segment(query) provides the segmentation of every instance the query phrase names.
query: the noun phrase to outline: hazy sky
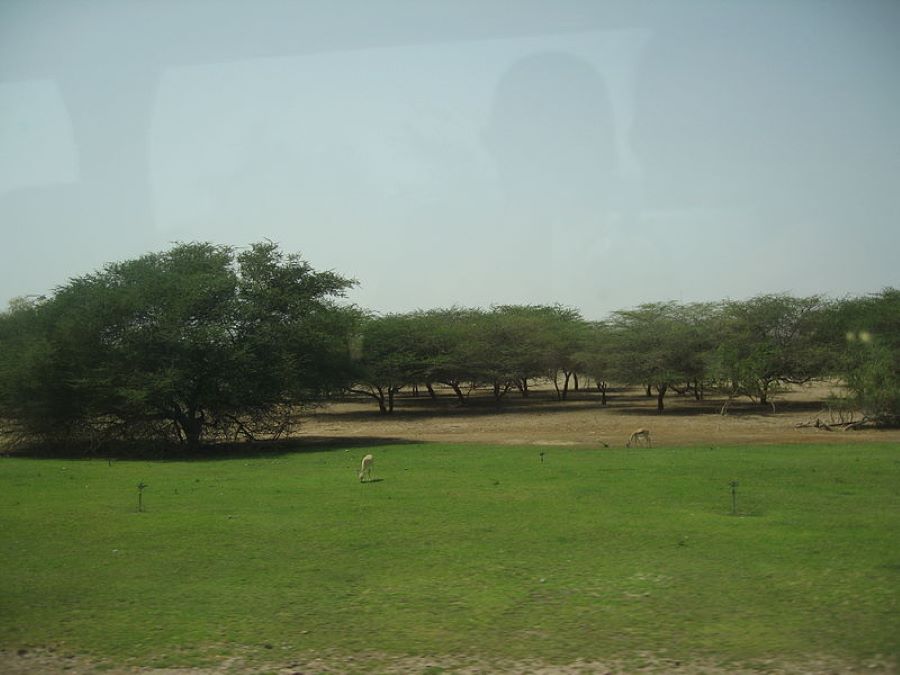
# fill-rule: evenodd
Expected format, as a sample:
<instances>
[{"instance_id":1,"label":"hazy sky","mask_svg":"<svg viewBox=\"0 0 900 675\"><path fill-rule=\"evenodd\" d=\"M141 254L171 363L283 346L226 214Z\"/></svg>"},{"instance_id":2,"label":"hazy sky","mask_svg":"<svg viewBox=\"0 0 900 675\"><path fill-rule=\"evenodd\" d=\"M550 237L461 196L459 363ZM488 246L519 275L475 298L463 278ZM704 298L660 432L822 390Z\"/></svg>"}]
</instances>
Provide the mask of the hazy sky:
<instances>
[{"instance_id":1,"label":"hazy sky","mask_svg":"<svg viewBox=\"0 0 900 675\"><path fill-rule=\"evenodd\" d=\"M589 319L645 301L739 298L766 292L858 294L900 284L900 5L896 1L601 2L517 0L422 2L67 1L0 0L0 307L13 296L46 293L69 277L179 241L204 240L240 246L266 238L302 255L317 269L333 269L361 281L351 300L380 312L465 304L561 302L579 308Z\"/></svg>"}]
</instances>

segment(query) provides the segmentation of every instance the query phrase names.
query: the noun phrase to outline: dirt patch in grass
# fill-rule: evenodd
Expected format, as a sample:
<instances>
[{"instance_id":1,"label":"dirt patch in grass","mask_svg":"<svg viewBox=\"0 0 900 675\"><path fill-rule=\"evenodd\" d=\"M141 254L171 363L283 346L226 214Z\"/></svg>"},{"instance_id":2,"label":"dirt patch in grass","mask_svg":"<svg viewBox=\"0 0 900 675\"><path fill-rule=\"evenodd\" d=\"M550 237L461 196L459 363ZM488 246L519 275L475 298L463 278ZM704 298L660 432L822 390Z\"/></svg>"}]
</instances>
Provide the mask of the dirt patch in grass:
<instances>
[{"instance_id":1,"label":"dirt patch in grass","mask_svg":"<svg viewBox=\"0 0 900 675\"><path fill-rule=\"evenodd\" d=\"M719 414L725 399L711 396L699 402L691 396L667 395L664 412L656 413L656 401L637 389L617 389L608 395L608 405L602 406L599 392L587 391L570 392L568 401L558 401L553 388L544 384L524 400L511 393L497 404L488 392L473 392L462 406L450 392L440 390L436 402L425 395L399 395L394 413L381 415L373 401L362 398L335 402L304 418L298 436L314 443L326 439L384 438L392 441L459 443L471 442L507 445L581 445L595 447L623 447L631 432L641 427L651 429L654 446L765 444L873 441L900 442L900 430L866 429L843 431L799 426L819 419L825 422L838 420L828 409L827 400L835 386L821 385L799 387L776 398L773 406L762 406L745 400L733 402L726 415Z\"/></svg>"},{"instance_id":2,"label":"dirt patch in grass","mask_svg":"<svg viewBox=\"0 0 900 675\"><path fill-rule=\"evenodd\" d=\"M569 663L550 663L532 659L524 660L495 659L475 656L395 656L379 653L286 656L279 661L260 661L251 657L228 657L215 666L178 668L124 667L44 650L36 650L23 653L0 651L0 671L6 675L48 675L52 673L92 673L112 675L220 675L229 673L248 675L276 674L280 675L381 673L387 675L452 673L457 675L516 674L547 675L569 675L647 673L681 673L693 675L749 675L760 672L775 675L804 675L842 673L896 673L896 664L880 656L860 664L853 664L836 658L820 657L794 661L759 660L743 664L726 664L704 659L666 658L648 654L637 654L626 662L619 660L599 662L577 659Z\"/></svg>"}]
</instances>

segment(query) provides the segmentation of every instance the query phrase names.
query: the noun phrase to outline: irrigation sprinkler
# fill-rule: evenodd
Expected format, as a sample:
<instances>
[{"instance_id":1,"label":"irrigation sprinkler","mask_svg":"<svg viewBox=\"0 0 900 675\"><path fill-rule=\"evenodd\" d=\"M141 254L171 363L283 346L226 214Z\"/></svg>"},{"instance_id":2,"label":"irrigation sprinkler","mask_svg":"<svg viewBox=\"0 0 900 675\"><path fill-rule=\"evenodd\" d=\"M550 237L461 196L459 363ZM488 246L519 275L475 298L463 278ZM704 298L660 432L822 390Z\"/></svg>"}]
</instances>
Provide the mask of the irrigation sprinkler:
<instances>
[{"instance_id":1,"label":"irrigation sprinkler","mask_svg":"<svg viewBox=\"0 0 900 675\"><path fill-rule=\"evenodd\" d=\"M731 488L732 498L732 515L736 515L736 499L737 487L739 486L739 482L735 480L731 480L729 484Z\"/></svg>"},{"instance_id":2,"label":"irrigation sprinkler","mask_svg":"<svg viewBox=\"0 0 900 675\"><path fill-rule=\"evenodd\" d=\"M142 481L137 485L138 491L138 511L143 513L143 507L142 500L143 490L149 486Z\"/></svg>"}]
</instances>

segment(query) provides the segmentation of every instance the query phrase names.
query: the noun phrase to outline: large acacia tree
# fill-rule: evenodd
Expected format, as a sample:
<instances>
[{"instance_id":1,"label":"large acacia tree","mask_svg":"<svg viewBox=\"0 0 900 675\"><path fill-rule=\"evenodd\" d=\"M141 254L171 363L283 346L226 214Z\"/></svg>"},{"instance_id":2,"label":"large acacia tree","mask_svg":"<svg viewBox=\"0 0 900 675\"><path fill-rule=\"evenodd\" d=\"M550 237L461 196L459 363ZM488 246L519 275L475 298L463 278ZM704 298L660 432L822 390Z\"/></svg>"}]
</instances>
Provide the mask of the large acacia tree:
<instances>
[{"instance_id":1,"label":"large acacia tree","mask_svg":"<svg viewBox=\"0 0 900 675\"><path fill-rule=\"evenodd\" d=\"M717 346L715 358L715 366L721 386L729 394L729 400L737 396L746 396L763 404L769 403L771 396L785 384L802 384L828 373L832 357L824 319L827 303L819 296L799 298L784 294L758 296L744 301L732 301L725 304L717 328Z\"/></svg>"},{"instance_id":2,"label":"large acacia tree","mask_svg":"<svg viewBox=\"0 0 900 675\"><path fill-rule=\"evenodd\" d=\"M174 438L193 447L205 439L245 436L282 429L294 407L319 400L344 384L349 372L349 338L356 315L335 303L354 282L331 272L318 272L296 255L285 255L272 243L260 243L238 253L232 247L195 243L177 245L167 251L109 265L95 273L73 279L47 299L17 305L0 317L0 419L26 439Z\"/></svg>"},{"instance_id":3,"label":"large acacia tree","mask_svg":"<svg viewBox=\"0 0 900 675\"><path fill-rule=\"evenodd\" d=\"M381 316L373 315L362 317L359 330L353 341L352 352L354 367L354 384L347 389L351 392L374 398L382 414L393 413L395 396L403 387L420 382L425 378L427 363L421 347L427 336L423 332L424 322L419 314L390 314Z\"/></svg>"},{"instance_id":4,"label":"large acacia tree","mask_svg":"<svg viewBox=\"0 0 900 675\"><path fill-rule=\"evenodd\" d=\"M888 287L880 293L861 297L845 299L830 309L829 325L837 334L834 341L837 345L837 370L843 377L854 404L860 408L866 417L878 423L894 425L900 424L900 290Z\"/></svg>"},{"instance_id":5,"label":"large acacia tree","mask_svg":"<svg viewBox=\"0 0 900 675\"><path fill-rule=\"evenodd\" d=\"M665 393L674 385L704 379L710 350L713 343L711 328L715 312L712 306L704 304L681 305L671 302L644 304L634 309L615 312L604 332L611 351L608 367L617 378L630 383L651 385L656 388L657 412L663 412Z\"/></svg>"},{"instance_id":6,"label":"large acacia tree","mask_svg":"<svg viewBox=\"0 0 900 675\"><path fill-rule=\"evenodd\" d=\"M419 352L425 364L425 381L430 382L438 382L451 388L462 406L466 401L466 393L462 392L466 383L472 385L479 380L479 347L477 339L482 323L483 314L480 310L457 307L416 313L416 320L421 328L422 339L419 346Z\"/></svg>"},{"instance_id":7,"label":"large acacia tree","mask_svg":"<svg viewBox=\"0 0 900 675\"><path fill-rule=\"evenodd\" d=\"M565 398L570 380L576 369L576 355L579 349L584 323L576 310L556 305L501 305L484 314L481 327L472 340L480 346L478 371L493 388L495 398L499 400L511 387L516 387L524 398L529 395L529 381L546 376L554 382L559 398ZM563 389L559 388L558 375L561 371L564 375Z\"/></svg>"},{"instance_id":8,"label":"large acacia tree","mask_svg":"<svg viewBox=\"0 0 900 675\"><path fill-rule=\"evenodd\" d=\"M616 354L614 341L616 335L613 328L607 322L594 322L587 325L585 329L585 338L582 350L578 355L578 359L583 365L584 374L594 379L597 390L601 395L601 405L607 405L607 399L610 374L616 372L615 361Z\"/></svg>"}]
</instances>

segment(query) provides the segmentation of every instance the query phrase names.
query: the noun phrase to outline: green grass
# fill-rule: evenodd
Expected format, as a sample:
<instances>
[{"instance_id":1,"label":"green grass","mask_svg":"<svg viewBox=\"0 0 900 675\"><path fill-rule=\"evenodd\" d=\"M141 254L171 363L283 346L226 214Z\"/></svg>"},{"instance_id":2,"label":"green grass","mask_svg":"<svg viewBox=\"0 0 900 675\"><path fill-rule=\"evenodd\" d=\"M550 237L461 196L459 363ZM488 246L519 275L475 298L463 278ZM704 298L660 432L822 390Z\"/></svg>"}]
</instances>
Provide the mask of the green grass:
<instances>
[{"instance_id":1,"label":"green grass","mask_svg":"<svg viewBox=\"0 0 900 675\"><path fill-rule=\"evenodd\" d=\"M48 646L118 664L197 665L234 653L272 662L295 653L445 655L568 662L581 659L637 658L642 653L684 661L704 659L726 664L832 656L856 664L875 657L896 658L900 644L900 449L894 444L626 450L548 448L542 464L536 447L409 445L209 461L129 462L0 459L0 650ZM366 451L375 453L377 482L359 485L354 470ZM738 479L738 516L731 515L731 479ZM137 483L146 482L143 513L137 511Z\"/></svg>"}]
</instances>

